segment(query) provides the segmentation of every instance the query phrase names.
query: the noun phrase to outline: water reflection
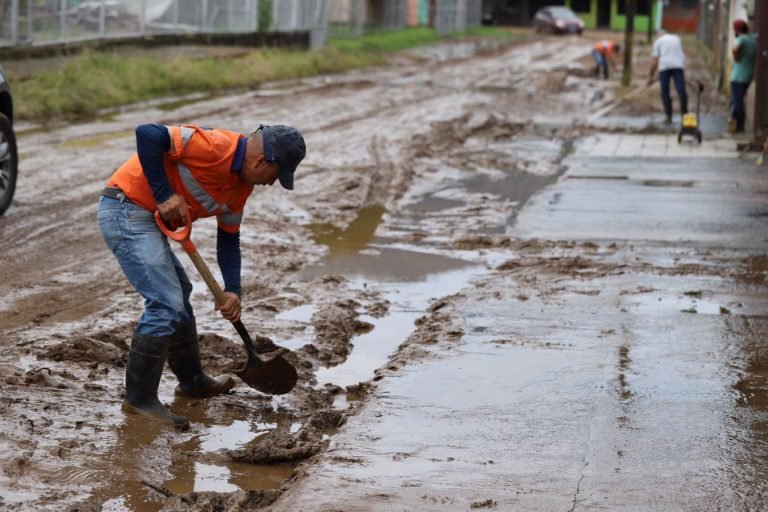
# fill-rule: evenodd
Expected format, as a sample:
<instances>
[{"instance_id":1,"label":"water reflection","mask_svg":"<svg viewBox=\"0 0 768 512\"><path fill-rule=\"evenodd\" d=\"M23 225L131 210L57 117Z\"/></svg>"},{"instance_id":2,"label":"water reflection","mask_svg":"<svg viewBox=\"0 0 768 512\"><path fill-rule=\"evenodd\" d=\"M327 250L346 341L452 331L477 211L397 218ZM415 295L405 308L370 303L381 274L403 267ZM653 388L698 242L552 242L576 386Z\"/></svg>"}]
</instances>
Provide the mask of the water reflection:
<instances>
[{"instance_id":1,"label":"water reflection","mask_svg":"<svg viewBox=\"0 0 768 512\"><path fill-rule=\"evenodd\" d=\"M381 221L386 210L382 205L371 205L362 208L357 217L344 230L330 224L320 224L310 225L309 228L312 232L315 243L329 246L329 259L342 254L355 254L365 248L373 239L375 232Z\"/></svg>"},{"instance_id":2,"label":"water reflection","mask_svg":"<svg viewBox=\"0 0 768 512\"><path fill-rule=\"evenodd\" d=\"M148 421L139 415L126 415L125 420L118 428L116 446L106 455L111 467L111 481L94 498L104 500L102 511L159 512L165 498L172 495L206 491L225 492L276 488L294 472L291 465L266 466L232 462L221 454L221 450L238 448L276 428L276 423L262 423L249 421L244 412L218 407L215 418L208 414L208 405L203 400L176 399L172 405L173 410L188 417L192 423L191 431L180 432L161 424Z\"/></svg>"}]
</instances>

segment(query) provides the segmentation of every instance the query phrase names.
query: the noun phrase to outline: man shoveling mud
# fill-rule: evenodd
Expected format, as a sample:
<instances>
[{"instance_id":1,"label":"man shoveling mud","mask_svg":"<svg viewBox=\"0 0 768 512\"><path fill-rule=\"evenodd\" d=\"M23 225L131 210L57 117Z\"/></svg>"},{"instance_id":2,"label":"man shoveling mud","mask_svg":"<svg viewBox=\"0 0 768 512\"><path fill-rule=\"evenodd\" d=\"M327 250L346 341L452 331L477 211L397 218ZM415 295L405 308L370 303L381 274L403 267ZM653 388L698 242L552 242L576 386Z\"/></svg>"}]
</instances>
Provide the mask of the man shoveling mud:
<instances>
[{"instance_id":1,"label":"man shoveling mud","mask_svg":"<svg viewBox=\"0 0 768 512\"><path fill-rule=\"evenodd\" d=\"M141 414L182 429L189 426L187 418L172 413L158 400L157 391L166 358L179 383L174 394L189 397L208 397L227 392L235 385L230 376L212 378L203 372L200 361L195 317L189 300L193 285L153 218L156 210L172 230L201 218L215 216L217 220L217 259L224 281L225 303L215 306L226 319L234 322L240 319L240 278L241 260L239 232L244 206L255 185L273 185L277 179L285 189L293 190L294 171L305 155L305 142L296 128L281 125L261 127L248 137L222 129L205 129L195 126L172 126L145 124L136 129L137 152L114 173L100 197L98 219L102 234L129 281L144 299L144 309L133 334L126 372L126 395L123 405L124 412Z\"/></svg>"}]
</instances>

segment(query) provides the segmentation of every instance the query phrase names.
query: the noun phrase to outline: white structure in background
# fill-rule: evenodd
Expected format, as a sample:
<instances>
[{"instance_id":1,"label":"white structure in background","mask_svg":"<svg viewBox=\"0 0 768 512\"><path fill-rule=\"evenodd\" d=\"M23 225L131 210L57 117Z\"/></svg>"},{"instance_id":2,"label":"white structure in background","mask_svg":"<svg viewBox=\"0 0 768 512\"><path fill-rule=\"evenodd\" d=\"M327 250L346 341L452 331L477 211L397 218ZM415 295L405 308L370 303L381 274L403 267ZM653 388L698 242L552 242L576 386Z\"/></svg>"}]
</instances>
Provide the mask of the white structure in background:
<instances>
[{"instance_id":1,"label":"white structure in background","mask_svg":"<svg viewBox=\"0 0 768 512\"><path fill-rule=\"evenodd\" d=\"M175 0L120 0L115 6L118 11L137 18L142 19L146 22L151 22L156 20L163 16L171 7L175 2Z\"/></svg>"},{"instance_id":2,"label":"white structure in background","mask_svg":"<svg viewBox=\"0 0 768 512\"><path fill-rule=\"evenodd\" d=\"M281 32L310 31L310 46L314 48L324 46L326 37L326 10L326 0L272 0L272 6L273 10L271 31Z\"/></svg>"}]
</instances>

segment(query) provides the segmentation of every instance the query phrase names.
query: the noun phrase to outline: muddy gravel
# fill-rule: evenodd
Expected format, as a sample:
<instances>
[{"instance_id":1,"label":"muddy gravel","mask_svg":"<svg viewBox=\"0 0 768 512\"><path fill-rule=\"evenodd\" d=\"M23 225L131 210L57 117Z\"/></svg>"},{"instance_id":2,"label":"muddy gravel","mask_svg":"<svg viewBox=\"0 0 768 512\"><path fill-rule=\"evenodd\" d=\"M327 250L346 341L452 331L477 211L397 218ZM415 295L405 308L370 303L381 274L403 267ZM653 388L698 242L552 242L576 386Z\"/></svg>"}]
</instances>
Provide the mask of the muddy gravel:
<instances>
[{"instance_id":1,"label":"muddy gravel","mask_svg":"<svg viewBox=\"0 0 768 512\"><path fill-rule=\"evenodd\" d=\"M661 113L656 90L641 88L631 96L616 83L591 78L590 40L567 37L528 38L511 44L458 41L400 54L384 67L290 83L269 84L250 92L165 109L133 107L89 123L20 129L20 173L14 205L0 221L0 478L0 508L7 510L257 510L267 508L304 478L313 458L324 452L348 418L356 415L378 382L424 360L443 357L466 336L462 287L472 279L497 273L520 284L518 302L558 296L558 280L585 281L619 275L633 262L611 261L604 256L616 249L583 242L520 241L505 232L530 195L557 181L564 171L563 161L579 137L598 132L665 130L650 120ZM260 123L287 123L301 129L309 147L292 193L275 188L256 191L247 206L243 229L243 321L250 332L292 349L286 357L298 368L299 384L285 396L264 396L239 382L230 395L204 400L173 398L174 378L167 370L160 385L160 399L193 422L187 433L159 430L120 413L124 373L132 328L141 311L141 300L124 279L100 237L96 222L96 202L107 178L134 150L133 128L142 122L199 124L249 132ZM213 303L192 265L178 252L192 278L203 365L210 374L234 372L245 363L245 352L233 328L213 310ZM191 235L204 259L215 260L215 222L200 221ZM457 252L499 251L500 257L491 263L457 258ZM447 278L409 288L396 283L439 272ZM708 77L701 57L692 53L689 77ZM495 499L481 496L464 508L498 510ZM646 74L648 48L638 47L638 85ZM713 112L724 107L722 98L708 94L705 105ZM515 339L498 339L497 345L526 343ZM348 373L350 360L364 371ZM380 348L364 348L372 336ZM632 124L622 121L633 116L645 116ZM588 298L599 289L577 291ZM706 276L706 268L685 270Z\"/></svg>"}]
</instances>

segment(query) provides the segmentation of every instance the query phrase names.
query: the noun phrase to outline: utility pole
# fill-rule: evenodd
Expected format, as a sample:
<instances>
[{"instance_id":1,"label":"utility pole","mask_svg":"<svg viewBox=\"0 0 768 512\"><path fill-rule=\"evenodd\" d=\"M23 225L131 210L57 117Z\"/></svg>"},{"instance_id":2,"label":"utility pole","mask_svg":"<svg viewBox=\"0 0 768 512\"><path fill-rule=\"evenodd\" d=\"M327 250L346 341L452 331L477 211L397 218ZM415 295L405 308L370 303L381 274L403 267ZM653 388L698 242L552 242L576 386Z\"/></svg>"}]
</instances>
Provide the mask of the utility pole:
<instances>
[{"instance_id":1,"label":"utility pole","mask_svg":"<svg viewBox=\"0 0 768 512\"><path fill-rule=\"evenodd\" d=\"M648 23L647 28L647 41L648 45L651 45L653 40L654 24L655 19L654 14L655 10L659 7L657 3L650 0L649 1Z\"/></svg>"},{"instance_id":2,"label":"utility pole","mask_svg":"<svg viewBox=\"0 0 768 512\"><path fill-rule=\"evenodd\" d=\"M634 17L636 9L636 0L627 0L626 7L626 18L624 52L624 65L622 83L625 86L629 86L631 81L632 73L633 48L634 32Z\"/></svg>"},{"instance_id":3,"label":"utility pole","mask_svg":"<svg viewBox=\"0 0 768 512\"><path fill-rule=\"evenodd\" d=\"M722 13L723 9L722 4L722 0L717 0L715 6L715 17L713 41L714 66L716 70L716 86L718 90L721 90L724 82L723 77L725 67L724 48L724 38L721 32L723 23L722 18Z\"/></svg>"},{"instance_id":4,"label":"utility pole","mask_svg":"<svg viewBox=\"0 0 768 512\"><path fill-rule=\"evenodd\" d=\"M764 144L768 133L768 100L767 96L768 86L768 2L761 0L755 2L755 29L758 35L758 50L755 77L755 110L753 118L754 142L760 145Z\"/></svg>"}]
</instances>

